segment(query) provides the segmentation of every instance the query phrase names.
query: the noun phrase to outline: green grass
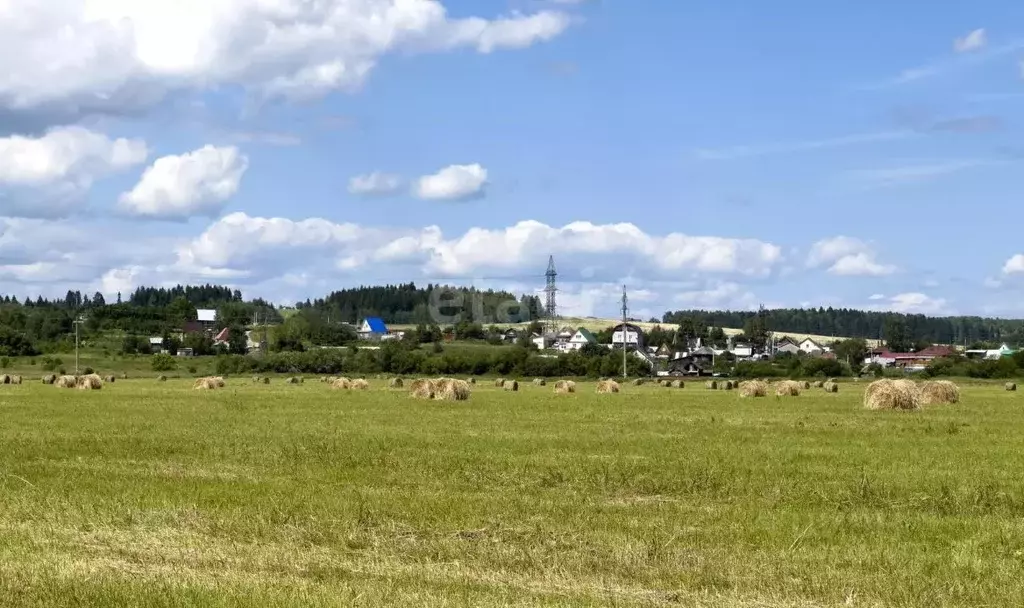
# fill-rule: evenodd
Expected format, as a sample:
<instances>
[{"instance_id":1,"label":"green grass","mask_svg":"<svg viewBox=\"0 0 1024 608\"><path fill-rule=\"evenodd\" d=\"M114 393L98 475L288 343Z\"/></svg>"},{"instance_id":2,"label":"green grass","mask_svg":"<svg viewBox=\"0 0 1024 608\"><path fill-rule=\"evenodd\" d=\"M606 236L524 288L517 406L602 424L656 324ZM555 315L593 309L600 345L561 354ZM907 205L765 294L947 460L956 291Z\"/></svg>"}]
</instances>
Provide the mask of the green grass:
<instances>
[{"instance_id":1,"label":"green grass","mask_svg":"<svg viewBox=\"0 0 1024 608\"><path fill-rule=\"evenodd\" d=\"M568 398L529 384L513 395L479 384L468 403L418 402L380 387L364 393L333 392L321 384L254 386L236 379L221 391L195 392L185 380L160 383L140 378L84 393L40 385L0 386L0 592L5 606L790 606L1017 606L1024 595L1024 487L1020 473L1024 468L1024 396L990 385L965 387L963 403L910 414L861 410L859 386L845 383L837 396L811 391L797 399L740 400L734 393L627 386L620 395L595 396L592 383Z\"/></svg>"}]
</instances>

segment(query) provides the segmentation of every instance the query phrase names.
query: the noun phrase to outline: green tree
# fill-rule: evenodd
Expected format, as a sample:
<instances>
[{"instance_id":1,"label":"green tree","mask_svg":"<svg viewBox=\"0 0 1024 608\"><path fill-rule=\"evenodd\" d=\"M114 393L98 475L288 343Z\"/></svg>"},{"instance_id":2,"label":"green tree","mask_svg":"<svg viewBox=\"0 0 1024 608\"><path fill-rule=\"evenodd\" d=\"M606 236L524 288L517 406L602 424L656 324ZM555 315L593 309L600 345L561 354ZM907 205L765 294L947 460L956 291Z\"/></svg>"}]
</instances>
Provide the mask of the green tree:
<instances>
[{"instance_id":1,"label":"green tree","mask_svg":"<svg viewBox=\"0 0 1024 608\"><path fill-rule=\"evenodd\" d=\"M853 369L860 369L867 356L869 348L866 341L862 338L853 338L835 342L832 346L833 351L838 360L849 362Z\"/></svg>"},{"instance_id":2,"label":"green tree","mask_svg":"<svg viewBox=\"0 0 1024 608\"><path fill-rule=\"evenodd\" d=\"M900 317L894 315L886 318L883 333L885 342L888 349L893 352L906 352L913 348L914 342L908 330L906 322Z\"/></svg>"},{"instance_id":3,"label":"green tree","mask_svg":"<svg viewBox=\"0 0 1024 608\"><path fill-rule=\"evenodd\" d=\"M177 363L174 357L166 353L160 353L153 356L151 362L152 370L157 372L172 371L176 369Z\"/></svg>"},{"instance_id":4,"label":"green tree","mask_svg":"<svg viewBox=\"0 0 1024 608\"><path fill-rule=\"evenodd\" d=\"M179 325L189 321L193 321L197 319L197 312L196 307L183 296L179 296L172 301L166 308L167 316L170 322Z\"/></svg>"},{"instance_id":5,"label":"green tree","mask_svg":"<svg viewBox=\"0 0 1024 608\"><path fill-rule=\"evenodd\" d=\"M228 351L232 354L244 355L247 351L247 338L244 327L240 325L233 325L228 328Z\"/></svg>"}]
</instances>

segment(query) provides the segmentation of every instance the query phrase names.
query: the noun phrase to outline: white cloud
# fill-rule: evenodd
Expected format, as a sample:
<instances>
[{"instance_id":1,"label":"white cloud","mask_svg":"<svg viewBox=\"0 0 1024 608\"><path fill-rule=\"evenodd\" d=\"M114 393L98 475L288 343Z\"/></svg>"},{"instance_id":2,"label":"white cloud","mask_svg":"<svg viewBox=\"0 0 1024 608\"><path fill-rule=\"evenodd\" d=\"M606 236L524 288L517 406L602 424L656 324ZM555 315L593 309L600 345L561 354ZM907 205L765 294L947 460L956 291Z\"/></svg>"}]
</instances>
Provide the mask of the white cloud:
<instances>
[{"instance_id":1,"label":"white cloud","mask_svg":"<svg viewBox=\"0 0 1024 608\"><path fill-rule=\"evenodd\" d=\"M987 43L987 38L985 28L980 28L972 31L962 37L955 39L953 45L954 51L960 53L974 51L985 47Z\"/></svg>"},{"instance_id":2,"label":"white cloud","mask_svg":"<svg viewBox=\"0 0 1024 608\"><path fill-rule=\"evenodd\" d=\"M759 304L757 297L745 287L735 282L718 282L707 285L704 289L683 291L675 294L673 300L678 304L688 309L719 310L748 310L756 308Z\"/></svg>"},{"instance_id":3,"label":"white cloud","mask_svg":"<svg viewBox=\"0 0 1024 608\"><path fill-rule=\"evenodd\" d=\"M0 211L7 215L31 217L52 217L66 214L75 207L95 180L126 169L144 162L148 154L146 143L136 139L111 139L104 135L81 127L62 127L53 129L38 137L12 136L0 139Z\"/></svg>"},{"instance_id":4,"label":"white cloud","mask_svg":"<svg viewBox=\"0 0 1024 608\"><path fill-rule=\"evenodd\" d=\"M874 310L880 310L911 314L938 315L950 314L946 300L942 298L935 298L918 292L896 294L881 304L874 304L867 308Z\"/></svg>"},{"instance_id":5,"label":"white cloud","mask_svg":"<svg viewBox=\"0 0 1024 608\"><path fill-rule=\"evenodd\" d=\"M1007 260L1003 267L1002 272L1007 275L1011 274L1024 273L1024 254L1016 254Z\"/></svg>"},{"instance_id":6,"label":"white cloud","mask_svg":"<svg viewBox=\"0 0 1024 608\"><path fill-rule=\"evenodd\" d=\"M383 55L400 50L430 52L469 46L484 54L499 49L517 49L555 37L568 28L572 19L563 12L547 10L528 15L515 13L498 19L450 18L439 0L182 0L176 3L117 0L8 0L0 10L0 108L17 109L48 108L68 111L103 108L114 109L154 103L168 91L209 88L224 84L240 85L260 95L299 98L359 86Z\"/></svg>"},{"instance_id":7,"label":"white cloud","mask_svg":"<svg viewBox=\"0 0 1024 608\"><path fill-rule=\"evenodd\" d=\"M944 176L980 167L1009 164L1013 161L1006 159L966 159L934 163L901 166L879 169L855 170L847 172L848 177L868 187L882 187L924 182L930 181Z\"/></svg>"},{"instance_id":8,"label":"white cloud","mask_svg":"<svg viewBox=\"0 0 1024 608\"><path fill-rule=\"evenodd\" d=\"M122 210L131 215L155 219L183 219L196 215L214 216L222 210L224 205L237 191L242 177L248 166L248 160L234 147L216 147L208 145L197 150L181 155L170 155L159 158L145 171L137 185L129 192L122 194L120 204Z\"/></svg>"},{"instance_id":9,"label":"white cloud","mask_svg":"<svg viewBox=\"0 0 1024 608\"><path fill-rule=\"evenodd\" d=\"M392 230L337 223L317 218L298 221L282 218L258 218L235 212L211 224L204 233L178 249L178 267L208 274L216 272L261 273L279 276L295 268L308 266L312 260L330 265L333 272L384 266L413 266L423 278L452 277L470 278L483 273L536 273L541 276L549 254L555 255L567 277L574 269L589 266L603 269L612 280L634 270L645 275L724 274L766 275L782 260L780 247L760 241L673 233L661 236L648 235L632 224L597 225L580 221L558 228L529 220L504 229L473 228L450 239L436 225L416 230ZM408 268L400 276L408 278Z\"/></svg>"},{"instance_id":10,"label":"white cloud","mask_svg":"<svg viewBox=\"0 0 1024 608\"><path fill-rule=\"evenodd\" d=\"M437 173L419 178L414 189L415 196L425 200L465 200L471 198L483 196L487 181L488 171L478 163L466 165L451 165L442 169Z\"/></svg>"},{"instance_id":11,"label":"white cloud","mask_svg":"<svg viewBox=\"0 0 1024 608\"><path fill-rule=\"evenodd\" d=\"M869 300L876 301L885 299L885 296L882 294L874 294L869 297Z\"/></svg>"},{"instance_id":12,"label":"white cloud","mask_svg":"<svg viewBox=\"0 0 1024 608\"><path fill-rule=\"evenodd\" d=\"M807 260L807 266L813 268L828 267L828 272L840 276L881 276L891 274L896 271L896 266L879 263L876 259L876 254L869 244L852 237L838 236L817 241L812 247Z\"/></svg>"},{"instance_id":13,"label":"white cloud","mask_svg":"<svg viewBox=\"0 0 1024 608\"><path fill-rule=\"evenodd\" d=\"M348 192L354 195L363 196L384 195L393 194L402 188L402 178L396 175L380 172L373 172L368 174L355 176L350 179L348 185Z\"/></svg>"}]
</instances>

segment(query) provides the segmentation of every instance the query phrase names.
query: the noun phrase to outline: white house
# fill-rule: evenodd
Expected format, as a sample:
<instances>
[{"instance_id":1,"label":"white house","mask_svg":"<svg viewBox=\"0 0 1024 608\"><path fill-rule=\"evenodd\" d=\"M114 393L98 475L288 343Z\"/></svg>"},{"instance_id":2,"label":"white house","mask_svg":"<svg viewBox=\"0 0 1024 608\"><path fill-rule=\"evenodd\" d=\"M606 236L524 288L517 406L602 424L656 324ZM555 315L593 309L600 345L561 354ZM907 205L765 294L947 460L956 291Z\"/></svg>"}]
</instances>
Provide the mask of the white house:
<instances>
[{"instance_id":1,"label":"white house","mask_svg":"<svg viewBox=\"0 0 1024 608\"><path fill-rule=\"evenodd\" d=\"M545 350L555 344L555 336L551 334L540 335L534 334L531 338L531 342L540 350Z\"/></svg>"},{"instance_id":2,"label":"white house","mask_svg":"<svg viewBox=\"0 0 1024 608\"><path fill-rule=\"evenodd\" d=\"M217 311L214 309L197 309L197 322L205 329L210 329L215 326L217 318Z\"/></svg>"},{"instance_id":3,"label":"white house","mask_svg":"<svg viewBox=\"0 0 1024 608\"><path fill-rule=\"evenodd\" d=\"M151 352L156 353L160 353L164 351L163 342L163 337L149 337L149 343Z\"/></svg>"},{"instance_id":4,"label":"white house","mask_svg":"<svg viewBox=\"0 0 1024 608\"><path fill-rule=\"evenodd\" d=\"M806 338L798 344L798 348L804 353L809 354L819 354L825 351L823 347L810 338Z\"/></svg>"},{"instance_id":5,"label":"white house","mask_svg":"<svg viewBox=\"0 0 1024 608\"><path fill-rule=\"evenodd\" d=\"M642 330L638 326L631 324L618 324L613 328L612 341L612 346L620 346L624 344L631 347L639 347L644 345L644 338Z\"/></svg>"},{"instance_id":6,"label":"white house","mask_svg":"<svg viewBox=\"0 0 1024 608\"><path fill-rule=\"evenodd\" d=\"M586 344L597 344L597 339L590 331L585 328L581 328L575 332L565 345L565 350L568 351L581 350Z\"/></svg>"},{"instance_id":7,"label":"white house","mask_svg":"<svg viewBox=\"0 0 1024 608\"><path fill-rule=\"evenodd\" d=\"M362 323L357 331L359 338L365 340L379 340L385 337L388 332L386 325L382 319L378 317L368 317L363 319Z\"/></svg>"}]
</instances>

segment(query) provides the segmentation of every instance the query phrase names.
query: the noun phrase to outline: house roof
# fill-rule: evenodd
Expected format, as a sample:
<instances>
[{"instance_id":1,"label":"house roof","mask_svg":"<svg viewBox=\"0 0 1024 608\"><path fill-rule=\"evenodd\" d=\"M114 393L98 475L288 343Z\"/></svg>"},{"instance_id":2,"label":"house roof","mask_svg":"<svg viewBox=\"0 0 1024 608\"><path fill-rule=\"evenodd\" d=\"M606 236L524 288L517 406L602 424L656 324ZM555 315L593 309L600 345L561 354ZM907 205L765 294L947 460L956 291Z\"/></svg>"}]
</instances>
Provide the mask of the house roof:
<instances>
[{"instance_id":1,"label":"house roof","mask_svg":"<svg viewBox=\"0 0 1024 608\"><path fill-rule=\"evenodd\" d=\"M799 342L801 346L806 343L809 342L816 348L819 350L823 350L823 347L817 342L811 338L808 337L803 340Z\"/></svg>"},{"instance_id":2,"label":"house roof","mask_svg":"<svg viewBox=\"0 0 1024 608\"><path fill-rule=\"evenodd\" d=\"M197 321L202 322L215 322L217 315L217 311L214 309L197 309Z\"/></svg>"},{"instance_id":3,"label":"house roof","mask_svg":"<svg viewBox=\"0 0 1024 608\"><path fill-rule=\"evenodd\" d=\"M920 355L942 357L951 355L955 353L955 349L948 346L937 345L933 345L923 349L916 354Z\"/></svg>"},{"instance_id":4,"label":"house roof","mask_svg":"<svg viewBox=\"0 0 1024 608\"><path fill-rule=\"evenodd\" d=\"M366 317L364 320L371 332L376 333L386 333L387 329L385 324L383 320L379 317Z\"/></svg>"},{"instance_id":5,"label":"house roof","mask_svg":"<svg viewBox=\"0 0 1024 608\"><path fill-rule=\"evenodd\" d=\"M701 355L705 356L710 355L714 355L714 350L709 347L703 346L692 351L692 355Z\"/></svg>"},{"instance_id":6,"label":"house roof","mask_svg":"<svg viewBox=\"0 0 1024 608\"><path fill-rule=\"evenodd\" d=\"M214 339L215 342L228 342L230 333L229 328L225 328L218 333Z\"/></svg>"},{"instance_id":7,"label":"house roof","mask_svg":"<svg viewBox=\"0 0 1024 608\"><path fill-rule=\"evenodd\" d=\"M597 341L596 337L587 328L581 328L575 333L581 336L589 343L596 343Z\"/></svg>"},{"instance_id":8,"label":"house roof","mask_svg":"<svg viewBox=\"0 0 1024 608\"><path fill-rule=\"evenodd\" d=\"M161 346L163 343L163 338L161 337L151 337L148 342L152 345L160 344Z\"/></svg>"}]
</instances>

